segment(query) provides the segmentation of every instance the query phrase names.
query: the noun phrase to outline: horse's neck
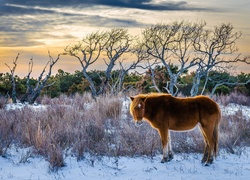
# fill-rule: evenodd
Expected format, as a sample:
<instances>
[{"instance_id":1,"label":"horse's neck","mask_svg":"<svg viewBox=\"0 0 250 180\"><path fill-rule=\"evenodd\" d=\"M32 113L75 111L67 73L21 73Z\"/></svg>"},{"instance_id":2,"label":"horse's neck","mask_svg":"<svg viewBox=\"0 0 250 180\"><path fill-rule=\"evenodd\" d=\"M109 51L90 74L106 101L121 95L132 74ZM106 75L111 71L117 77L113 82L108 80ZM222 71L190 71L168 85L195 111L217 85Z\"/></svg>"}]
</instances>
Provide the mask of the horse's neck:
<instances>
[{"instance_id":1,"label":"horse's neck","mask_svg":"<svg viewBox=\"0 0 250 180\"><path fill-rule=\"evenodd\" d=\"M155 121L155 117L159 112L161 108L163 108L165 113L169 110L171 105L173 101L174 100L172 96L171 96L165 95L167 96L150 97L148 97L145 101L145 115L144 113L145 118L152 122Z\"/></svg>"},{"instance_id":2,"label":"horse's neck","mask_svg":"<svg viewBox=\"0 0 250 180\"><path fill-rule=\"evenodd\" d=\"M144 119L145 117L148 121L153 122L154 120L154 118L157 112L157 110L159 106L160 105L158 101L160 100L157 98L147 98L147 100L145 102L145 106Z\"/></svg>"}]
</instances>

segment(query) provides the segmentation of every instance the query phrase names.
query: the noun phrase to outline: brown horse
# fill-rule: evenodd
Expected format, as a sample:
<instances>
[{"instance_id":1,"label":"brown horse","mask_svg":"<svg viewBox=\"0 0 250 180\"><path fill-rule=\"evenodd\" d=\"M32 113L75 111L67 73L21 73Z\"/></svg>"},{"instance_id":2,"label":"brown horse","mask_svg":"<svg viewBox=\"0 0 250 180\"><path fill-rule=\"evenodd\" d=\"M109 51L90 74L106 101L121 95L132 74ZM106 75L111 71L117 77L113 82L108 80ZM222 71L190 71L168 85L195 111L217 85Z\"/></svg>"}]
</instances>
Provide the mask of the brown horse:
<instances>
[{"instance_id":1,"label":"brown horse","mask_svg":"<svg viewBox=\"0 0 250 180\"><path fill-rule=\"evenodd\" d=\"M195 128L198 123L205 142L205 147L204 154L202 159L202 163L206 165L213 163L213 157L217 155L218 145L218 134L219 124L221 116L221 112L219 107L214 101L209 98L205 96L201 96L186 98L177 98L172 96L168 94L141 94L133 97L130 97L132 101L130 105L130 112L132 115L136 124L137 125L141 125L143 119L149 122L152 127L158 130L161 139L163 151L163 156L162 163L167 162L173 159L173 155L170 142L168 143L170 139L169 134L169 130L178 131L186 131Z\"/></svg>"}]
</instances>

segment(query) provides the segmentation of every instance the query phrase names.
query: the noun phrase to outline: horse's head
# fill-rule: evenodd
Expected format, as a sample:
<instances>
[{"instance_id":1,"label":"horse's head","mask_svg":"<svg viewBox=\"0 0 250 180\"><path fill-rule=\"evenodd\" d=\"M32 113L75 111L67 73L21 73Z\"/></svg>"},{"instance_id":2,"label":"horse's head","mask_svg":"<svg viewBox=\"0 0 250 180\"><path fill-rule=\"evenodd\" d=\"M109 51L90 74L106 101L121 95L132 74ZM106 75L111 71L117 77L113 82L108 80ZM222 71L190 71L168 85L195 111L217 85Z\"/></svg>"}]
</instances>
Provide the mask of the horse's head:
<instances>
[{"instance_id":1,"label":"horse's head","mask_svg":"<svg viewBox=\"0 0 250 180\"><path fill-rule=\"evenodd\" d=\"M135 97L130 97L131 101L132 101L130 105L130 112L133 117L133 118L135 122L136 126L138 126L142 124L143 116L144 118L145 108L145 101L144 103L145 98L141 98L140 96L133 96Z\"/></svg>"}]
</instances>

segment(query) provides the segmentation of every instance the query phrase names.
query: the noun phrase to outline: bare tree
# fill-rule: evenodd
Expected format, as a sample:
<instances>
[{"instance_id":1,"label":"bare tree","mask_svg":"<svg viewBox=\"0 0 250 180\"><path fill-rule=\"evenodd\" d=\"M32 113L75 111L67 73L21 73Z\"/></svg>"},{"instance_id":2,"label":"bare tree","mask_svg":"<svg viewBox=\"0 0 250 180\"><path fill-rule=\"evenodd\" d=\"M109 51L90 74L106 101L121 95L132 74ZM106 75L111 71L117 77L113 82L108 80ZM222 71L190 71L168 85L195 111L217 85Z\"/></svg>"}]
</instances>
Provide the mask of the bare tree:
<instances>
[{"instance_id":1,"label":"bare tree","mask_svg":"<svg viewBox=\"0 0 250 180\"><path fill-rule=\"evenodd\" d=\"M106 38L107 34L104 32L96 32L90 34L83 38L83 39L79 44L71 46L66 47L65 52L65 54L72 56L78 59L82 67L82 72L85 78L88 80L92 94L94 97L98 95L100 93L94 83L94 82L91 77L88 73L89 67L98 60L104 47L107 42L106 43ZM81 53L83 57L81 58L79 54L80 53Z\"/></svg>"},{"instance_id":2,"label":"bare tree","mask_svg":"<svg viewBox=\"0 0 250 180\"><path fill-rule=\"evenodd\" d=\"M13 103L17 103L17 98L16 85L15 76L15 72L17 65L17 61L19 57L19 52L15 59L13 59L13 65L12 69L8 64L5 63L5 65L9 68L11 75L10 73L11 77L11 81L12 87L11 98Z\"/></svg>"},{"instance_id":3,"label":"bare tree","mask_svg":"<svg viewBox=\"0 0 250 180\"><path fill-rule=\"evenodd\" d=\"M153 88L157 90L156 91L160 93L161 92L155 80L155 73L154 68L155 70L155 65L159 64L156 58L153 62L153 60L147 52L147 50L143 44L144 43L139 40L137 40L137 41L134 45L131 52L134 56L135 54L136 59L129 67L125 72L131 70L135 70L136 73L142 75L140 74L144 74L138 72L138 68L142 69L144 71L149 70L150 74L151 80L153 84L154 85L149 88ZM122 68L124 69L123 66Z\"/></svg>"},{"instance_id":4,"label":"bare tree","mask_svg":"<svg viewBox=\"0 0 250 180\"><path fill-rule=\"evenodd\" d=\"M124 58L120 58L119 61L119 69L117 70L118 74L115 81L112 84L111 82L111 87L113 94L117 94L123 90L123 84L125 76L131 71L134 70L135 72L137 68L141 68L145 69L145 67L141 64L144 62L148 60L148 56L143 49L143 47L138 43L134 43L130 49L129 51L131 59L133 59L132 64L131 62L127 62L127 64L125 61L130 59Z\"/></svg>"},{"instance_id":5,"label":"bare tree","mask_svg":"<svg viewBox=\"0 0 250 180\"><path fill-rule=\"evenodd\" d=\"M138 67L137 66L141 61L138 59L134 61L131 64L127 65L123 64L123 62L124 60L119 61L119 69L112 72L111 74L109 86L110 88L111 94L116 95L123 90L123 86L124 80L126 75L128 75L129 71L134 70Z\"/></svg>"},{"instance_id":6,"label":"bare tree","mask_svg":"<svg viewBox=\"0 0 250 180\"><path fill-rule=\"evenodd\" d=\"M26 92L22 98L21 97L21 102L24 103L24 102L28 102L29 96L30 95L32 94L33 90L33 89L30 84L30 78L33 68L33 58L31 58L28 66L28 75L26 77Z\"/></svg>"},{"instance_id":7,"label":"bare tree","mask_svg":"<svg viewBox=\"0 0 250 180\"><path fill-rule=\"evenodd\" d=\"M199 30L206 24L202 22L200 23L190 23L182 21L183 22L174 22L168 25L164 24L158 24L145 29L142 34L144 42L143 43L147 50L147 53L154 58L158 59L166 68L170 77L170 82L166 82L166 86L165 88L169 93L173 95L177 95L178 91L174 91L177 84L177 81L181 74L182 74L192 67L197 66L199 58L196 57L193 50L193 39L195 39L198 34ZM179 71L176 73L171 70L171 66L172 62L179 64Z\"/></svg>"},{"instance_id":8,"label":"bare tree","mask_svg":"<svg viewBox=\"0 0 250 180\"><path fill-rule=\"evenodd\" d=\"M199 34L194 40L194 48L196 52L200 55L200 59L199 66L196 70L196 76L194 77L193 86L191 90L191 96L197 95L200 84L201 78L205 78L205 82L201 94L203 94L207 85L209 78L209 72L213 70L218 69L226 70L230 67L235 63L242 62L250 65L250 56L242 57L241 53L237 53L238 49L236 45L236 41L241 37L241 32L233 32L233 26L230 24L221 24L220 26L216 26L213 30L209 29L200 29ZM222 83L221 81L217 86Z\"/></svg>"},{"instance_id":9,"label":"bare tree","mask_svg":"<svg viewBox=\"0 0 250 180\"><path fill-rule=\"evenodd\" d=\"M150 62L149 60L146 67L149 69L149 75L150 73L151 80L153 84L153 86L151 88L157 89L155 90L159 93L161 93L161 91L158 86L155 80L155 70L153 66L153 65L150 64ZM153 64L156 64L158 62L153 62Z\"/></svg>"},{"instance_id":10,"label":"bare tree","mask_svg":"<svg viewBox=\"0 0 250 180\"><path fill-rule=\"evenodd\" d=\"M22 99L23 102L27 102L30 104L34 104L34 103L39 96L43 88L51 85L46 85L47 82L51 75L53 66L57 63L60 58L61 54L58 54L56 59L55 59L51 56L50 52L48 52L49 56L49 59L44 68L39 76L35 87L32 87L30 83L30 76L32 72L33 66L33 60L31 57L29 64L29 69L28 74L26 80L26 93ZM45 71L46 73L46 69L48 69L48 71L44 78L44 75Z\"/></svg>"},{"instance_id":11,"label":"bare tree","mask_svg":"<svg viewBox=\"0 0 250 180\"><path fill-rule=\"evenodd\" d=\"M107 58L103 58L104 61L107 67L105 73L105 78L102 88L103 93L109 84L109 80L111 79L111 73L117 63L119 63L120 67L121 67L120 72L120 77L118 78L120 82L117 90L119 90L123 82L124 77L126 73L125 69L122 69L122 60L123 62L122 56L130 51L130 47L132 43L132 38L128 33L127 29L118 28L114 28L107 32L108 36L107 37L107 42L104 49L104 53L106 54Z\"/></svg>"},{"instance_id":12,"label":"bare tree","mask_svg":"<svg viewBox=\"0 0 250 180\"><path fill-rule=\"evenodd\" d=\"M81 64L83 69L82 71L84 76L88 80L92 94L95 97L106 92L108 87L110 87L110 81L112 78L112 71L117 63L121 63L117 61L126 53L129 52L129 48L132 42L132 39L128 33L127 29L118 28L114 28L109 31L103 32L98 32L92 33L83 38L83 41L77 45L72 46L65 49L66 54L77 58ZM102 83L96 86L92 78L88 73L92 64L102 59L106 67L104 77L100 77ZM84 56L80 58L79 52Z\"/></svg>"}]
</instances>

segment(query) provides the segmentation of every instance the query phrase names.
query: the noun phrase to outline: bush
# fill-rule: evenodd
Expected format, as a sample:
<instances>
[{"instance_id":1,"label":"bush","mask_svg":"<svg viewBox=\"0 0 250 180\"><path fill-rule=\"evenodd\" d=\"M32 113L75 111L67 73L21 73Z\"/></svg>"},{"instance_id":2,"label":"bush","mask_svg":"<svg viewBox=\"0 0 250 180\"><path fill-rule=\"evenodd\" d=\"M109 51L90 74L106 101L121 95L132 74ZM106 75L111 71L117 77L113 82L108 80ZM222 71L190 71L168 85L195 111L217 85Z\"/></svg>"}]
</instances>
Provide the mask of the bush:
<instances>
[{"instance_id":1,"label":"bush","mask_svg":"<svg viewBox=\"0 0 250 180\"><path fill-rule=\"evenodd\" d=\"M231 103L247 106L250 106L250 97L243 94L237 93L238 92L233 92L228 95L222 95L216 96L212 99L215 99L215 101L221 104L226 106Z\"/></svg>"},{"instance_id":2,"label":"bush","mask_svg":"<svg viewBox=\"0 0 250 180\"><path fill-rule=\"evenodd\" d=\"M250 146L250 121L243 116L242 111L242 110L237 111L234 115L223 116L222 119L220 127L220 136L221 148L225 149L229 152L235 154L235 153L239 153L239 149L240 149L245 146Z\"/></svg>"},{"instance_id":3,"label":"bush","mask_svg":"<svg viewBox=\"0 0 250 180\"><path fill-rule=\"evenodd\" d=\"M230 88L229 87L225 85L220 85L222 86L217 87L215 93L215 94L220 95L229 95L230 93Z\"/></svg>"}]
</instances>

